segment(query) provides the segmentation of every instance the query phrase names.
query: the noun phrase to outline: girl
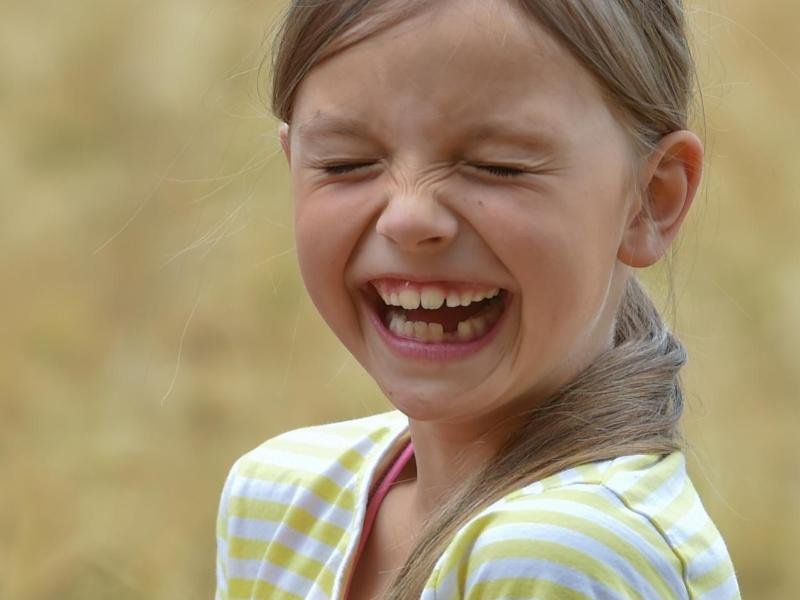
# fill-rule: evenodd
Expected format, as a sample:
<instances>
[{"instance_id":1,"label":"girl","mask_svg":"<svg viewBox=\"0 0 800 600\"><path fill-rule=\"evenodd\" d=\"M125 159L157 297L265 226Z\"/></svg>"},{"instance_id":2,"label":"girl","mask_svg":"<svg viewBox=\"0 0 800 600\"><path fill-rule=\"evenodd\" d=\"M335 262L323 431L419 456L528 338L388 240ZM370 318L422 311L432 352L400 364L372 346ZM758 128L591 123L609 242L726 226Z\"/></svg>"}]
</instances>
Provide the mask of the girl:
<instances>
[{"instance_id":1,"label":"girl","mask_svg":"<svg viewBox=\"0 0 800 600\"><path fill-rule=\"evenodd\" d=\"M297 248L304 284L324 320L381 387L397 410L371 417L301 429L271 439L236 462L223 489L218 526L218 598L411 599L735 598L740 594L727 550L687 476L677 428L683 402L678 377L686 352L663 323L632 271L658 262L671 245L693 200L701 176L702 144L686 127L693 77L680 0L297 0L288 10L274 58L273 107L294 186Z\"/></svg>"}]
</instances>

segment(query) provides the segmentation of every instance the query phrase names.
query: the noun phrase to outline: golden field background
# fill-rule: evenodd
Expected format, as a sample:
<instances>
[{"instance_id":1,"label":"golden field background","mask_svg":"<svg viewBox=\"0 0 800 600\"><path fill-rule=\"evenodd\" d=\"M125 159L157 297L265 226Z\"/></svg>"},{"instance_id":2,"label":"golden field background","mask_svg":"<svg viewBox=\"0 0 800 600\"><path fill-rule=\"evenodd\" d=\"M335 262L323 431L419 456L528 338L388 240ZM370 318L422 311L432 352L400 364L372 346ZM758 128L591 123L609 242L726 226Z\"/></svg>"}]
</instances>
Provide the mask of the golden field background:
<instances>
[{"instance_id":1,"label":"golden field background","mask_svg":"<svg viewBox=\"0 0 800 600\"><path fill-rule=\"evenodd\" d=\"M290 180L276 141L276 127L256 89L263 40L283 3L244 1L27 0L0 8L0 343L0 600L211 598L214 585L214 518L225 472L237 456L280 431L307 424L355 417L390 408L375 386L326 329L302 290L293 252ZM687 431L693 477L731 550L745 598L771 600L800 598L800 413L797 396L800 385L800 40L800 4L793 0L691 3L694 43L701 71L707 117L708 171L677 254L677 330L689 349ZM658 270L644 275L655 290L661 287Z\"/></svg>"}]
</instances>

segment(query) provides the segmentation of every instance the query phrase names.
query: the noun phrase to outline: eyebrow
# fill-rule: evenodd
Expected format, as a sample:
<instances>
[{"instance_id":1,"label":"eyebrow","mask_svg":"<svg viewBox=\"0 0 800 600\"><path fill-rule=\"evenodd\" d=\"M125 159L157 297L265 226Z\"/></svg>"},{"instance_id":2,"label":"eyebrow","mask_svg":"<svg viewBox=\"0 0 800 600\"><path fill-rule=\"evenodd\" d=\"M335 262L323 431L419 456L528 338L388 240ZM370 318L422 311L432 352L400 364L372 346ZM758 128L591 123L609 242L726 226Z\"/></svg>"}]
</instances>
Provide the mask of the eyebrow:
<instances>
[{"instance_id":1,"label":"eyebrow","mask_svg":"<svg viewBox=\"0 0 800 600\"><path fill-rule=\"evenodd\" d=\"M552 134L541 130L527 131L515 125L501 121L496 121L481 124L468 130L464 139L471 143L477 143L489 140L494 140L516 146L529 152L542 153L553 152L558 146L557 138ZM362 121L354 118L324 114L320 114L302 123L299 127L299 137L306 141L329 137L345 137L367 139L376 139L374 133L370 127Z\"/></svg>"},{"instance_id":2,"label":"eyebrow","mask_svg":"<svg viewBox=\"0 0 800 600\"><path fill-rule=\"evenodd\" d=\"M369 127L361 121L353 118L320 114L301 124L298 129L298 136L302 139L307 141L327 137L336 137L334 136L357 138L373 138L373 133Z\"/></svg>"},{"instance_id":3,"label":"eyebrow","mask_svg":"<svg viewBox=\"0 0 800 600\"><path fill-rule=\"evenodd\" d=\"M495 140L513 145L528 151L542 153L554 152L559 146L556 136L552 133L542 130L527 130L509 123L498 121L481 124L470 130L466 139L473 143L489 140Z\"/></svg>"}]
</instances>

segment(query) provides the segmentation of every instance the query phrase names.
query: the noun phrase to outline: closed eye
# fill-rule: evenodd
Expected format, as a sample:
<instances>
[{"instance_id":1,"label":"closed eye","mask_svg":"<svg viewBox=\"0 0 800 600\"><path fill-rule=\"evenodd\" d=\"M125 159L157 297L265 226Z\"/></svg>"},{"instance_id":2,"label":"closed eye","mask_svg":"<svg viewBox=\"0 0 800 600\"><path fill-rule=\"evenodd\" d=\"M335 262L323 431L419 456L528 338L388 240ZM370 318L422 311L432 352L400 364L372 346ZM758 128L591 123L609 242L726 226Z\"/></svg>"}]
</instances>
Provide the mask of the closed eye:
<instances>
[{"instance_id":1,"label":"closed eye","mask_svg":"<svg viewBox=\"0 0 800 600\"><path fill-rule=\"evenodd\" d=\"M376 163L352 163L350 164L338 164L325 166L323 169L326 173L333 175L339 175L348 173L358 169L371 166Z\"/></svg>"},{"instance_id":2,"label":"closed eye","mask_svg":"<svg viewBox=\"0 0 800 600\"><path fill-rule=\"evenodd\" d=\"M474 165L477 169L483 170L491 174L496 176L510 178L526 174L525 171L516 168L494 165Z\"/></svg>"},{"instance_id":3,"label":"closed eye","mask_svg":"<svg viewBox=\"0 0 800 600\"><path fill-rule=\"evenodd\" d=\"M472 165L476 168L487 172L498 177L512 178L525 174L525 171L517 168L494 165ZM369 162L367 163L360 163L338 164L324 166L323 169L326 173L333 175L340 175L371 166L376 163Z\"/></svg>"}]
</instances>

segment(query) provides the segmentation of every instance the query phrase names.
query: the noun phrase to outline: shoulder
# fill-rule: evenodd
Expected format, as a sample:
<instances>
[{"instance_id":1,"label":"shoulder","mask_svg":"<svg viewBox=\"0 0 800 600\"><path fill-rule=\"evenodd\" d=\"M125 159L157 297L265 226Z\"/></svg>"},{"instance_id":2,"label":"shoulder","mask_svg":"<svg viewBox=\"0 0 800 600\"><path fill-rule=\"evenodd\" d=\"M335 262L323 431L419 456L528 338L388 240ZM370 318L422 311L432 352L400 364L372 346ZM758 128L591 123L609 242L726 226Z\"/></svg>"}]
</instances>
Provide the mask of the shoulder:
<instances>
[{"instance_id":1,"label":"shoulder","mask_svg":"<svg viewBox=\"0 0 800 600\"><path fill-rule=\"evenodd\" d=\"M292 486L317 485L321 491L335 492L335 488L348 488L371 453L401 433L407 426L407 418L397 410L345 421L315 425L287 431L265 441L236 460L229 472L223 495L242 497L249 496L248 490L256 491L267 482Z\"/></svg>"},{"instance_id":2,"label":"shoulder","mask_svg":"<svg viewBox=\"0 0 800 600\"><path fill-rule=\"evenodd\" d=\"M364 455L383 441L403 430L407 425L407 417L397 410L355 419L309 426L287 431L267 440L241 457L238 462L239 469L258 469L259 465L274 465L280 462L280 456L290 455L295 459L288 466L293 469L313 466L315 457L327 460L346 460L345 456L356 454ZM302 459L307 459L312 462L306 462Z\"/></svg>"},{"instance_id":3,"label":"shoulder","mask_svg":"<svg viewBox=\"0 0 800 600\"><path fill-rule=\"evenodd\" d=\"M447 598L450 592L467 599L508 597L531 598L689 598L690 594L686 579L687 566L692 564L694 556L678 545L664 526L662 502L670 503L663 494L683 478L680 456L639 455L591 464L564 471L511 493L482 512L459 531L435 570L435 597Z\"/></svg>"},{"instance_id":4,"label":"shoulder","mask_svg":"<svg viewBox=\"0 0 800 600\"><path fill-rule=\"evenodd\" d=\"M217 518L217 598L227 598L229 582L234 581L248 598L265 563L286 564L288 549L298 565L310 560L314 565L325 563L342 540L348 537L347 530L352 522L363 487L362 482L407 427L407 418L397 410L363 418L306 427L286 432L272 438L238 458L230 469L221 494ZM268 584L309 592L318 582L296 582L290 573L286 582L272 572Z\"/></svg>"}]
</instances>

